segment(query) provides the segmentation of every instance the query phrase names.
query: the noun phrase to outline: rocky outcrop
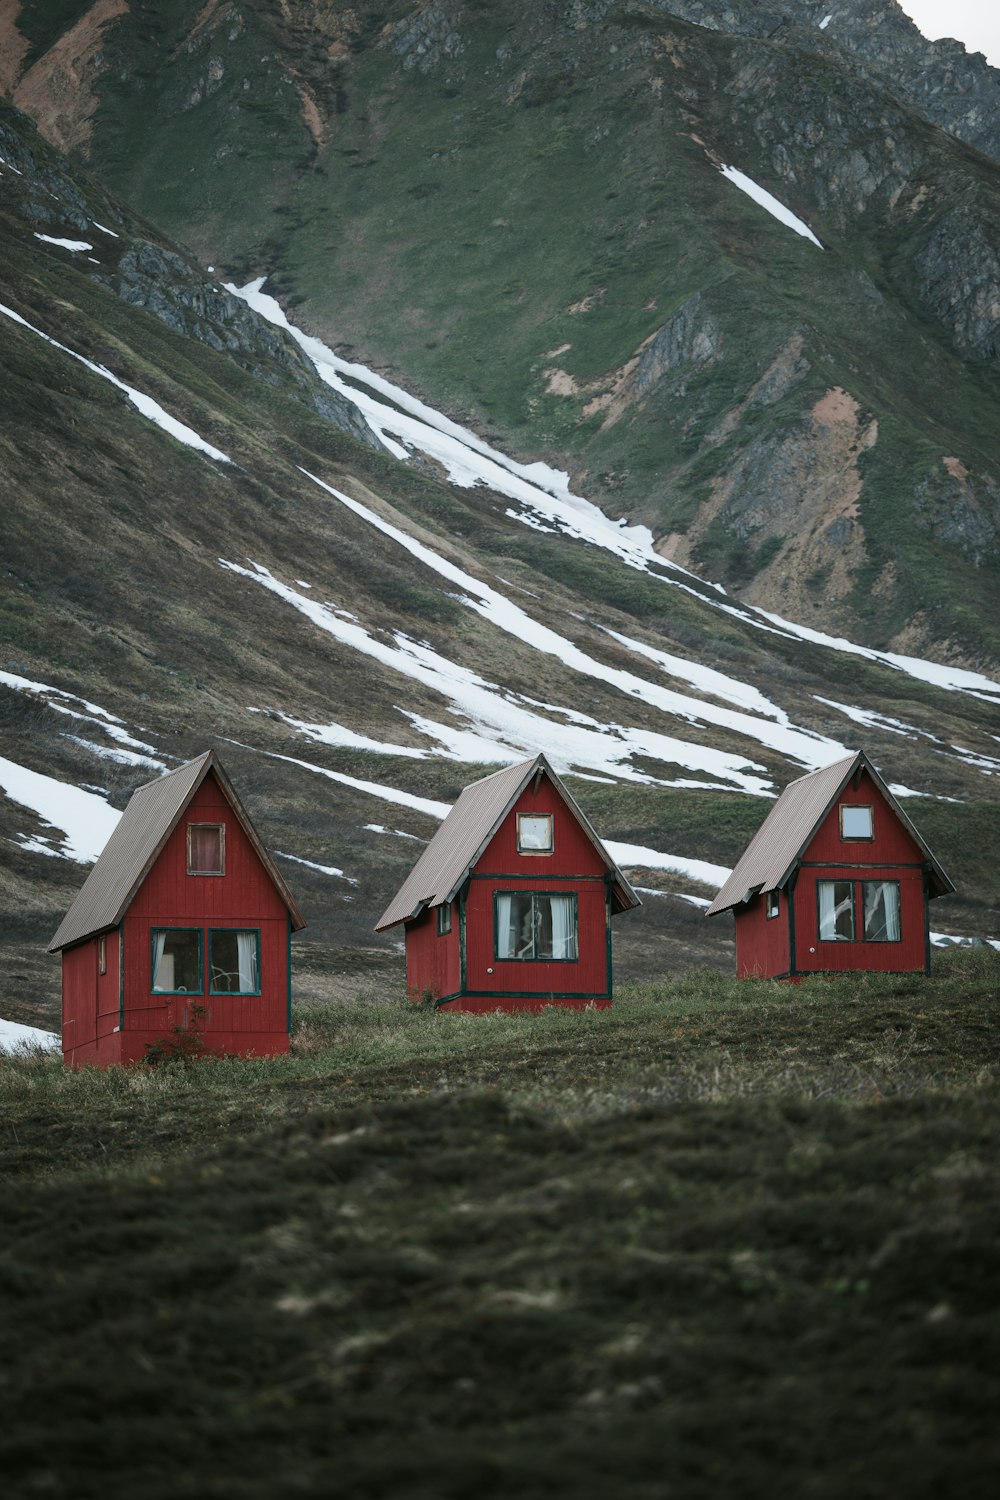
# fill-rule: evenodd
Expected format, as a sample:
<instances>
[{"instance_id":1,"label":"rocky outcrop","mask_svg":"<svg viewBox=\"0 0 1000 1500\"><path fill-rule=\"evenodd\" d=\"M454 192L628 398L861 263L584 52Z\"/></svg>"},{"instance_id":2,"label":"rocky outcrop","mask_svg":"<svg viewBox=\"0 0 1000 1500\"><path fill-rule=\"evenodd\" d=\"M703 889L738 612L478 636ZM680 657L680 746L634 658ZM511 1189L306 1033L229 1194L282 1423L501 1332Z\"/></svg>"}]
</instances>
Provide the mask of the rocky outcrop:
<instances>
[{"instance_id":1,"label":"rocky outcrop","mask_svg":"<svg viewBox=\"0 0 1000 1500\"><path fill-rule=\"evenodd\" d=\"M965 353L1000 362L1000 243L975 203L965 203L946 214L914 258L920 298L949 330L956 344Z\"/></svg>"},{"instance_id":2,"label":"rocky outcrop","mask_svg":"<svg viewBox=\"0 0 1000 1500\"><path fill-rule=\"evenodd\" d=\"M326 385L293 339L208 277L194 260L179 251L129 233L130 223L102 192L95 207L52 150L37 139L28 120L17 111L0 105L0 156L16 174L16 211L31 224L57 238L70 237L67 231L93 239L97 230L101 240L101 258L81 263L81 269L130 305L146 310L175 332L197 340L238 360L269 385L285 385L328 421L357 440L377 445L377 441L356 407Z\"/></svg>"},{"instance_id":3,"label":"rocky outcrop","mask_svg":"<svg viewBox=\"0 0 1000 1500\"><path fill-rule=\"evenodd\" d=\"M1000 534L1000 485L990 475L973 475L959 458L950 456L944 458L940 467L916 489L915 520L918 526L929 531L940 541L959 550L973 566L980 567L995 555Z\"/></svg>"},{"instance_id":4,"label":"rocky outcrop","mask_svg":"<svg viewBox=\"0 0 1000 1500\"><path fill-rule=\"evenodd\" d=\"M713 30L799 46L835 58L847 55L858 70L891 87L893 93L931 122L1000 161L1000 111L996 110L1000 73L979 53L968 53L962 44L952 39L928 41L895 0L795 0L794 4L737 0L721 5L712 0L649 0L651 8Z\"/></svg>"},{"instance_id":5,"label":"rocky outcrop","mask_svg":"<svg viewBox=\"0 0 1000 1500\"><path fill-rule=\"evenodd\" d=\"M401 58L404 69L427 73L435 69L444 61L451 61L461 56L466 50L459 28L462 18L460 9L437 3L420 6L415 13L386 28L383 43Z\"/></svg>"}]
</instances>

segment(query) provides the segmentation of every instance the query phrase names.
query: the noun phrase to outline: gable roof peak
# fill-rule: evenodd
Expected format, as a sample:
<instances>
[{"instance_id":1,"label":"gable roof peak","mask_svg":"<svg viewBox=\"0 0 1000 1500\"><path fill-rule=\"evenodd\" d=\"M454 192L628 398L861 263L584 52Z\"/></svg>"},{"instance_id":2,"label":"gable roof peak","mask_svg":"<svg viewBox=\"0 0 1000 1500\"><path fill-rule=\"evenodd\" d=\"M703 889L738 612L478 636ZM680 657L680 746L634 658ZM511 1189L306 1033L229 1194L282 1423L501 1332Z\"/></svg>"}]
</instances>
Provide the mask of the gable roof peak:
<instances>
[{"instance_id":1,"label":"gable roof peak","mask_svg":"<svg viewBox=\"0 0 1000 1500\"><path fill-rule=\"evenodd\" d=\"M868 773L886 802L917 844L929 868L937 896L955 888L865 752L859 749L787 784L705 913L710 916L743 904L751 894L781 889L796 867L806 847L850 780L862 770Z\"/></svg>"},{"instance_id":2,"label":"gable roof peak","mask_svg":"<svg viewBox=\"0 0 1000 1500\"><path fill-rule=\"evenodd\" d=\"M613 877L618 910L627 910L642 903L609 854L586 817L542 752L529 759L504 767L466 786L376 925L377 932L415 917L423 908L439 906L451 901L524 790L536 775L546 774Z\"/></svg>"},{"instance_id":3,"label":"gable roof peak","mask_svg":"<svg viewBox=\"0 0 1000 1500\"><path fill-rule=\"evenodd\" d=\"M50 953L66 948L118 925L182 816L209 773L213 774L287 908L295 930L306 925L292 894L256 831L214 749L209 750L135 790L105 846L48 946Z\"/></svg>"}]
</instances>

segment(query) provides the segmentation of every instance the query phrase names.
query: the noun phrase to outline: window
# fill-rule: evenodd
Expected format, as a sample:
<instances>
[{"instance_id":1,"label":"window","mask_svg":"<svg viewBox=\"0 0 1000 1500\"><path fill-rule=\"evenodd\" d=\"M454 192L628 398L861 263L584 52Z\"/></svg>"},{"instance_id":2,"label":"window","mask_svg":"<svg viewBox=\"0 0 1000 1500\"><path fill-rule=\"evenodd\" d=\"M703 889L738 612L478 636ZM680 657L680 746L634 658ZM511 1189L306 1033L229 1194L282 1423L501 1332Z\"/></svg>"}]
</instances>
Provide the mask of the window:
<instances>
[{"instance_id":1,"label":"window","mask_svg":"<svg viewBox=\"0 0 1000 1500\"><path fill-rule=\"evenodd\" d=\"M452 912L450 903L437 906L437 935L445 935L451 931L452 923Z\"/></svg>"},{"instance_id":2,"label":"window","mask_svg":"<svg viewBox=\"0 0 1000 1500\"><path fill-rule=\"evenodd\" d=\"M547 960L576 960L578 956L577 896L542 893L497 893L495 900L495 954L498 959Z\"/></svg>"},{"instance_id":3,"label":"window","mask_svg":"<svg viewBox=\"0 0 1000 1500\"><path fill-rule=\"evenodd\" d=\"M191 875L223 875L225 868L225 829L223 824L188 824L187 829L187 873Z\"/></svg>"},{"instance_id":4,"label":"window","mask_svg":"<svg viewBox=\"0 0 1000 1500\"><path fill-rule=\"evenodd\" d=\"M901 938L900 901L900 885L898 881L881 880L877 881L866 881L862 883L862 899L865 941L877 942L898 942Z\"/></svg>"},{"instance_id":5,"label":"window","mask_svg":"<svg viewBox=\"0 0 1000 1500\"><path fill-rule=\"evenodd\" d=\"M553 835L553 820L551 815L539 815L517 814L517 847L519 853L552 853L554 848Z\"/></svg>"},{"instance_id":6,"label":"window","mask_svg":"<svg viewBox=\"0 0 1000 1500\"><path fill-rule=\"evenodd\" d=\"M855 935L854 895L853 882L846 880L819 880L817 884L819 927L819 939L825 941L852 941Z\"/></svg>"},{"instance_id":7,"label":"window","mask_svg":"<svg viewBox=\"0 0 1000 1500\"><path fill-rule=\"evenodd\" d=\"M210 993L215 995L226 994L260 994L259 935L258 930L245 930L215 929L209 935Z\"/></svg>"},{"instance_id":8,"label":"window","mask_svg":"<svg viewBox=\"0 0 1000 1500\"><path fill-rule=\"evenodd\" d=\"M102 975L106 974L107 970L106 936L100 936L98 944L98 958L99 974Z\"/></svg>"},{"instance_id":9,"label":"window","mask_svg":"<svg viewBox=\"0 0 1000 1500\"><path fill-rule=\"evenodd\" d=\"M873 806L845 805L840 806L841 837L846 840L872 840L874 836L873 823Z\"/></svg>"},{"instance_id":10,"label":"window","mask_svg":"<svg viewBox=\"0 0 1000 1500\"><path fill-rule=\"evenodd\" d=\"M151 936L151 989L155 992L200 994L202 990L201 935L199 930L177 929L153 929Z\"/></svg>"},{"instance_id":11,"label":"window","mask_svg":"<svg viewBox=\"0 0 1000 1500\"><path fill-rule=\"evenodd\" d=\"M765 900L766 916L769 919L779 916L779 895L777 891L772 891L767 893Z\"/></svg>"}]
</instances>

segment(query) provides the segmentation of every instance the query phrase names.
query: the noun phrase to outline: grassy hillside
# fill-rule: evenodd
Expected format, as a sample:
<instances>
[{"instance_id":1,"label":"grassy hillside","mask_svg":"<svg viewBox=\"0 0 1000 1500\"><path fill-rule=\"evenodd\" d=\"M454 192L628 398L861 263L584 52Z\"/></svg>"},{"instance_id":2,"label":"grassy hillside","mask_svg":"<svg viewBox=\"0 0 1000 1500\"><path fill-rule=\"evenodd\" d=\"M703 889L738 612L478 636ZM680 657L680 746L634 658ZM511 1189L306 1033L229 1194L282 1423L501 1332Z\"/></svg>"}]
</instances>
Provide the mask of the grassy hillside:
<instances>
[{"instance_id":1,"label":"grassy hillside","mask_svg":"<svg viewBox=\"0 0 1000 1500\"><path fill-rule=\"evenodd\" d=\"M104 32L86 147L93 165L120 194L212 263L243 277L264 273L304 323L521 452L571 467L580 489L650 524L672 554L766 606L904 649L921 649L982 666L1000 659L995 612L1000 457L994 415L999 393L992 317L1000 204L996 164L943 133L897 99L827 33L791 22L772 41L688 25L662 3L581 4L571 25L562 7L511 0L461 9L363 2L347 11L247 3L234 13L190 3L169 10L142 2ZM748 173L812 226L824 250L784 228L719 174L727 162ZM822 405L829 392L844 392L855 416L831 437Z\"/></svg>"},{"instance_id":2,"label":"grassy hillside","mask_svg":"<svg viewBox=\"0 0 1000 1500\"><path fill-rule=\"evenodd\" d=\"M0 1325L7 1415L0 1446L8 1494L87 1497L329 1495L331 1486L362 1496L569 1496L739 1495L986 1496L996 1460L996 1050L997 954L967 951L939 958L934 978L743 984L699 971L669 986L628 990L613 1012L467 1018L410 1010L370 990L349 1006L318 1002L299 1010L292 1056L269 1063L218 1062L67 1074L56 1061L0 1059L0 1097L7 1126L0 1136L0 1268L9 1312Z\"/></svg>"},{"instance_id":3,"label":"grassy hillside","mask_svg":"<svg viewBox=\"0 0 1000 1500\"><path fill-rule=\"evenodd\" d=\"M320 385L295 346L253 316L87 176L75 175L10 115L3 149L15 167L0 172L2 302L24 323L3 316L0 453L6 511L0 672L47 691L0 683L1 755L18 765L124 804L137 784L214 744L270 847L277 850L310 923L296 961L309 976L324 962L348 990L358 970L400 984L398 948L371 928L438 821L405 798L447 803L487 770L474 747L447 752L449 734L475 725L447 692L372 654L404 641L491 685L496 704L530 708L538 735L583 715L614 744L616 734L665 735L696 749L693 767L678 766L664 738L626 757L621 769L652 781L571 778L572 789L604 838L731 866L772 804L710 771L712 754L722 751L778 788L803 767L730 724L703 718L713 701L607 633L721 672L762 692L795 726L850 748L863 744L889 780L925 795L910 810L961 893L933 911L942 931L995 936L993 709L974 695L940 689L886 665L789 638L719 609L720 595L690 579L679 589L572 535L528 529L502 494L445 485L437 465L397 462L316 409ZM58 1024L58 966L44 948L83 880L87 866L23 847L53 830L14 798L0 797L3 975L0 1016L50 1028ZM708 891L655 867L632 872L649 894L641 911L616 924L616 972L624 982L733 958L729 919L710 922L680 896ZM303 469L338 487L380 519L530 614L520 631L497 629L442 572L309 481ZM150 421L112 384L73 353L151 398L232 460L211 460ZM256 567L354 626L358 650L260 584ZM533 640L544 626L596 663L589 676ZM364 738L356 748L316 738L331 723ZM101 713L116 715L138 750L111 736ZM691 693L672 710L656 706L663 688ZM91 253L50 242L90 235ZM626 692L599 673L629 672Z\"/></svg>"}]
</instances>

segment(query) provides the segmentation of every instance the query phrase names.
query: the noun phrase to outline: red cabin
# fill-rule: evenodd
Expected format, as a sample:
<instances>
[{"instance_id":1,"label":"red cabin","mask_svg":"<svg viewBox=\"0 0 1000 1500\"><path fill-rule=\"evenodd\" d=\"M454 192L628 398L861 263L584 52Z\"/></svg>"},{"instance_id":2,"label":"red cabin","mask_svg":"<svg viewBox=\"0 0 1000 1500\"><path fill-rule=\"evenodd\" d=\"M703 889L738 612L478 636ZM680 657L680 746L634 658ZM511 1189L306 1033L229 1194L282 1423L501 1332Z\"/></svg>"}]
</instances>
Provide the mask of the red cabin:
<instances>
[{"instance_id":1,"label":"red cabin","mask_svg":"<svg viewBox=\"0 0 1000 1500\"><path fill-rule=\"evenodd\" d=\"M68 1065L130 1063L144 1058L147 1046L194 1030L211 1052L261 1056L287 1052L290 1023L290 935L305 925L291 894L252 825L215 753L210 751L135 792L107 844L53 938L49 951L62 951L63 1054Z\"/></svg>"},{"instance_id":2,"label":"red cabin","mask_svg":"<svg viewBox=\"0 0 1000 1500\"><path fill-rule=\"evenodd\" d=\"M499 771L466 788L377 925L379 931L404 923L409 996L415 1001L430 997L443 1009L467 1011L534 1010L550 1004L577 1007L611 1005L611 915L640 905L639 899L605 850L593 828L542 755Z\"/></svg>"},{"instance_id":3,"label":"red cabin","mask_svg":"<svg viewBox=\"0 0 1000 1500\"><path fill-rule=\"evenodd\" d=\"M952 884L867 757L861 751L799 779L785 789L705 915L732 909L735 920L738 977L794 978L814 972L867 971L898 972L931 971L927 900L954 891Z\"/></svg>"}]
</instances>

